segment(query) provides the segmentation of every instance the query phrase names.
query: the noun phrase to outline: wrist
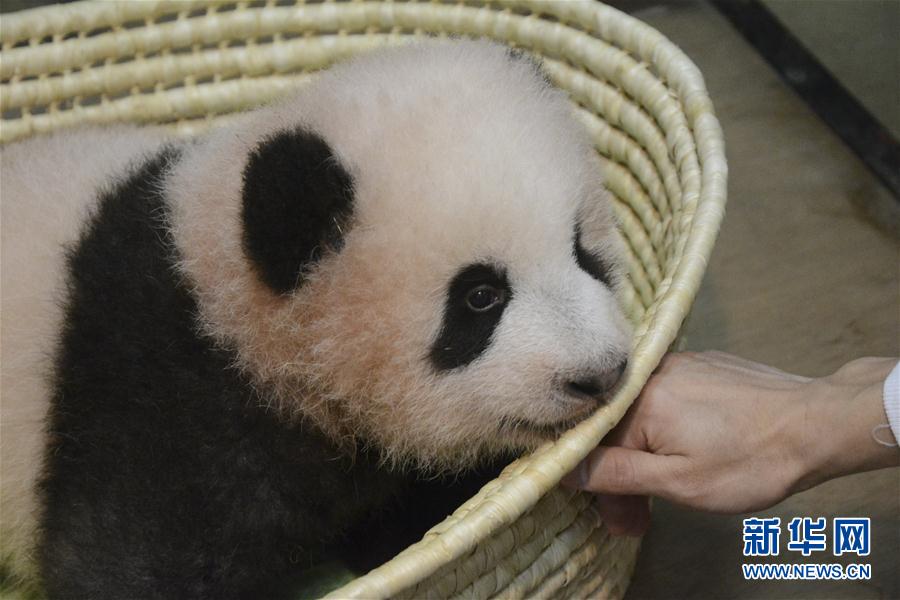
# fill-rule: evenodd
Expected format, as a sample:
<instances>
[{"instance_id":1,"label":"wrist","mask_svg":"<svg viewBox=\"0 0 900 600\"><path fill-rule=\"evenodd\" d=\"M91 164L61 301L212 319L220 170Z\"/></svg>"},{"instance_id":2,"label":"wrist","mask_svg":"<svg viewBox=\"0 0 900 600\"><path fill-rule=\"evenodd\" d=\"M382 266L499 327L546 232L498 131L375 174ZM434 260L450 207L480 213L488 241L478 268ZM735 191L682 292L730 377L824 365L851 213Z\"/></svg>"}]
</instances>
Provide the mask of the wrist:
<instances>
[{"instance_id":1,"label":"wrist","mask_svg":"<svg viewBox=\"0 0 900 600\"><path fill-rule=\"evenodd\" d=\"M832 375L811 381L800 401L802 418L797 430L795 481L792 492L802 491L836 477L859 472L900 465L900 451L877 443L872 436L872 428L886 422L883 404L883 386L885 378L896 363L893 359L862 359L849 363Z\"/></svg>"}]
</instances>

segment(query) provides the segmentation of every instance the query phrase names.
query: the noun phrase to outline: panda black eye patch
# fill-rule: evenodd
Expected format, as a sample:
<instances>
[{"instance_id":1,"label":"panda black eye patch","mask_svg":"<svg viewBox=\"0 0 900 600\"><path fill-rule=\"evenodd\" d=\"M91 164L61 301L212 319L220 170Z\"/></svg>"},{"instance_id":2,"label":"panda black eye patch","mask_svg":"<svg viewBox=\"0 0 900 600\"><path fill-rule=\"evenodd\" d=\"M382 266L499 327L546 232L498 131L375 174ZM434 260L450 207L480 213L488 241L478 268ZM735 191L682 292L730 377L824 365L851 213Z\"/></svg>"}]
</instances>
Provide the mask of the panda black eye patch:
<instances>
[{"instance_id":1,"label":"panda black eye patch","mask_svg":"<svg viewBox=\"0 0 900 600\"><path fill-rule=\"evenodd\" d=\"M440 371L450 370L467 365L483 354L490 344L491 339L505 308L513 296L505 270L491 264L475 263L462 268L448 284L441 329L431 348L429 356L434 367Z\"/></svg>"},{"instance_id":2,"label":"panda black eye patch","mask_svg":"<svg viewBox=\"0 0 900 600\"><path fill-rule=\"evenodd\" d=\"M608 269L599 256L585 249L581 242L581 233L580 228L576 226L573 240L575 258L579 267L594 278L607 286L611 286L611 277Z\"/></svg>"}]
</instances>

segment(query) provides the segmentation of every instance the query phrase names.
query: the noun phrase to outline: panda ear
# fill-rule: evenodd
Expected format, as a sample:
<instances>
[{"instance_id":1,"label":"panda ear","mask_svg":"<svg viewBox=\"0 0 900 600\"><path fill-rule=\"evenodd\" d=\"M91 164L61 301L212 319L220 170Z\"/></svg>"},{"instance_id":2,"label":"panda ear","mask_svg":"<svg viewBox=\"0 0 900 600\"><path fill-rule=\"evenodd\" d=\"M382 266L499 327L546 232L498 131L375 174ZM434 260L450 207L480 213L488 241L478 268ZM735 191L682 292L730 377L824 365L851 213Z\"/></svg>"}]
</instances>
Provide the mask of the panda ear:
<instances>
[{"instance_id":1,"label":"panda ear","mask_svg":"<svg viewBox=\"0 0 900 600\"><path fill-rule=\"evenodd\" d=\"M543 69L541 60L536 56L520 48L514 48L510 47L506 51L507 58L514 63L520 63L524 64L535 72L543 81L546 85L552 87L552 83L546 73Z\"/></svg>"},{"instance_id":2,"label":"panda ear","mask_svg":"<svg viewBox=\"0 0 900 600\"><path fill-rule=\"evenodd\" d=\"M322 137L307 130L297 129L278 133L262 141L250 155L243 174L242 211L244 251L263 281L278 294L289 294L303 283L305 275L327 251L339 250L343 243L343 226L348 222L353 210L353 180Z\"/></svg>"}]
</instances>

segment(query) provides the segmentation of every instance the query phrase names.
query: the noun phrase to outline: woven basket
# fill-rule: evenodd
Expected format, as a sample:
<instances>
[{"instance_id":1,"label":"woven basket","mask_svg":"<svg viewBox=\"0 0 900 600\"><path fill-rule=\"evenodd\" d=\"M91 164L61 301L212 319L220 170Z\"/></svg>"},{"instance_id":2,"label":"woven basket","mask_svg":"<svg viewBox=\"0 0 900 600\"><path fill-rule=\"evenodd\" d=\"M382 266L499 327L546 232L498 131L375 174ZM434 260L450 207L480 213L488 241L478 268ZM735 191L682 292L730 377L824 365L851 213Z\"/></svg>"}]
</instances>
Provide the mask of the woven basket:
<instances>
[{"instance_id":1,"label":"woven basket","mask_svg":"<svg viewBox=\"0 0 900 600\"><path fill-rule=\"evenodd\" d=\"M401 43L422 35L488 37L540 56L551 80L570 94L574 109L602 157L628 253L628 278L620 298L637 331L625 383L613 401L559 440L514 463L420 541L388 563L332 592L333 597L566 596L619 598L625 593L638 551L637 539L611 537L600 522L590 496L559 489L558 483L620 419L674 339L696 292L724 210L727 171L721 132L699 71L679 49L650 27L609 7L588 0L554 1L522 0L401 2L271 0L234 2L174 1L83 2L6 14L0 22L0 106L0 141L5 142L78 124L129 121L169 124L182 134L193 134L228 119L229 114L275 98L333 62L377 46Z\"/></svg>"}]
</instances>

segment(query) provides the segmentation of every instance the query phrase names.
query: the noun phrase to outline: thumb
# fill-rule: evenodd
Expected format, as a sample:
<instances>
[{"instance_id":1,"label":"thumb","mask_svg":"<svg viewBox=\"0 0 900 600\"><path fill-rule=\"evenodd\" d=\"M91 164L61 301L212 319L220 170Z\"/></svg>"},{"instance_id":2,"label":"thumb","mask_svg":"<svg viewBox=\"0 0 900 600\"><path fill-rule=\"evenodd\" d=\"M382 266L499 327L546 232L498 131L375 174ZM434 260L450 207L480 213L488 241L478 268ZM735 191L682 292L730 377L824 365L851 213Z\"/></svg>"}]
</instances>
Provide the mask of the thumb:
<instances>
[{"instance_id":1,"label":"thumb","mask_svg":"<svg viewBox=\"0 0 900 600\"><path fill-rule=\"evenodd\" d=\"M618 446L612 447L600 446L594 450L569 474L563 480L564 485L596 493L623 495L663 495L668 479L669 466L667 462L668 457L655 455L647 452Z\"/></svg>"}]
</instances>

